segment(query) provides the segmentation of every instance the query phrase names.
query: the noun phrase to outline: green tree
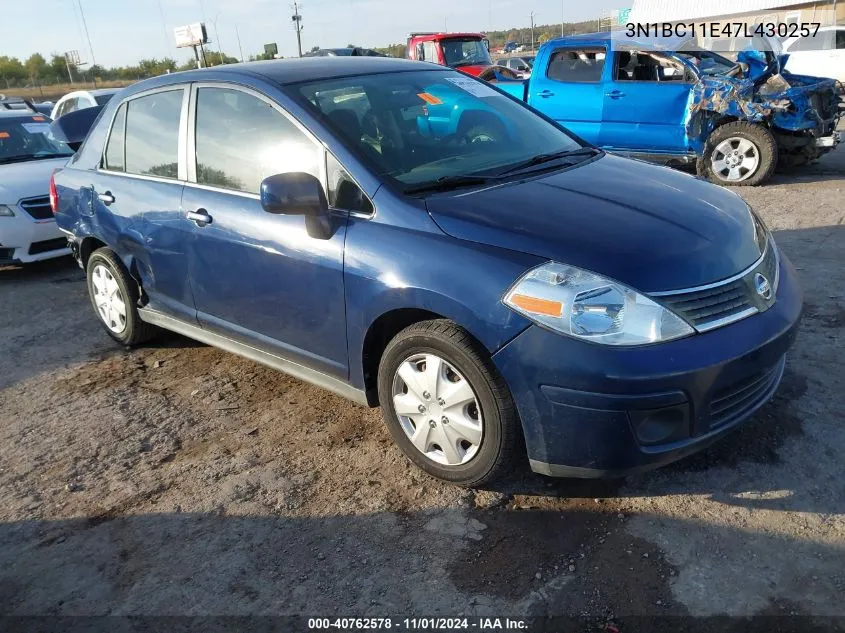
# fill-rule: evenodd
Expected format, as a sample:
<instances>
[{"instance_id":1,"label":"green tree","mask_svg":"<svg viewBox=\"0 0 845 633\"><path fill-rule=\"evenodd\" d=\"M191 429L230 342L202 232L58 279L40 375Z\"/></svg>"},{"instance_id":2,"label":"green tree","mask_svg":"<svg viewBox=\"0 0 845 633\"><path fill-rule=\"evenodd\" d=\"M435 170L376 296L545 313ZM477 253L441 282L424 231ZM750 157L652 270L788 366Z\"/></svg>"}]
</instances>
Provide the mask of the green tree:
<instances>
[{"instance_id":1,"label":"green tree","mask_svg":"<svg viewBox=\"0 0 845 633\"><path fill-rule=\"evenodd\" d=\"M2 79L7 89L13 85L26 80L27 75L27 70L18 58L6 56L0 56L0 79Z\"/></svg>"},{"instance_id":2,"label":"green tree","mask_svg":"<svg viewBox=\"0 0 845 633\"><path fill-rule=\"evenodd\" d=\"M31 83L35 83L39 79L45 76L49 71L49 66L43 56L39 53L33 53L24 63L24 65Z\"/></svg>"},{"instance_id":3,"label":"green tree","mask_svg":"<svg viewBox=\"0 0 845 633\"><path fill-rule=\"evenodd\" d=\"M206 62L208 66L215 66L223 64L231 64L240 62L237 58L223 54L221 55L219 52L206 50L205 55Z\"/></svg>"}]
</instances>

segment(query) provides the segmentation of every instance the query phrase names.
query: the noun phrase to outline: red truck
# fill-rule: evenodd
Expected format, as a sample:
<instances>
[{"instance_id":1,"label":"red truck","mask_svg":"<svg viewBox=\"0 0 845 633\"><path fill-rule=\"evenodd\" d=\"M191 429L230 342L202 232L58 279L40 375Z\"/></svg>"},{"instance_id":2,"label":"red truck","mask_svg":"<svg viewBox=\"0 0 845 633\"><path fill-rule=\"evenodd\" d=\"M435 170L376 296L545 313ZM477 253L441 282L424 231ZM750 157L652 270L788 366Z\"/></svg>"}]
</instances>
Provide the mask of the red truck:
<instances>
[{"instance_id":1,"label":"red truck","mask_svg":"<svg viewBox=\"0 0 845 633\"><path fill-rule=\"evenodd\" d=\"M477 76L493 65L489 52L489 42L483 34L479 33L411 33L407 40L408 59L431 62L457 69L470 75Z\"/></svg>"}]
</instances>

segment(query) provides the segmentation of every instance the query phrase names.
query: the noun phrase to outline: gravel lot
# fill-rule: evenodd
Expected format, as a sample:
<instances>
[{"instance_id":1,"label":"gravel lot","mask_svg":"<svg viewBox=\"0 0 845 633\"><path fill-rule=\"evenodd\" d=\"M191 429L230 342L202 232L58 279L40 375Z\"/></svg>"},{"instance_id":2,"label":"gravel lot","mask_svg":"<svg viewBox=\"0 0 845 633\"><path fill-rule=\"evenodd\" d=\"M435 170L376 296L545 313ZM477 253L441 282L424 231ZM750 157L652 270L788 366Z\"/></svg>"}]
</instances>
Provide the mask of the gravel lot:
<instances>
[{"instance_id":1,"label":"gravel lot","mask_svg":"<svg viewBox=\"0 0 845 633\"><path fill-rule=\"evenodd\" d=\"M116 347L101 330L88 303L82 272L69 260L0 272L0 614L333 614L381 616L403 614L587 615L600 621L633 614L772 614L845 615L845 355L845 147L819 163L761 188L738 190L763 216L798 269L806 289L805 319L778 394L744 428L708 451L665 469L623 481L591 482L549 480L526 473L496 490L466 491L438 483L410 466L393 444L378 414L262 366L173 335L131 352Z\"/></svg>"}]
</instances>

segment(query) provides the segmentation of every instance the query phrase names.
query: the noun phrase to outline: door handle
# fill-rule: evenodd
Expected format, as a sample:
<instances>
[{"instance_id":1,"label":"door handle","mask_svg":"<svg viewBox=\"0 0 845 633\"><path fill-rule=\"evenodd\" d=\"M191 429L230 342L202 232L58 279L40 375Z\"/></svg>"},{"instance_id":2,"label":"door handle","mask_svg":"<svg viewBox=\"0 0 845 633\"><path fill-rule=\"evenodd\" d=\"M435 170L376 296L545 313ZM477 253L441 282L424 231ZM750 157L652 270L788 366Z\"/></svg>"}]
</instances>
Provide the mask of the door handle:
<instances>
[{"instance_id":1,"label":"door handle","mask_svg":"<svg viewBox=\"0 0 845 633\"><path fill-rule=\"evenodd\" d=\"M621 98L626 96L627 95L623 92L618 90L613 90L605 93L605 96L610 98L615 99Z\"/></svg>"},{"instance_id":2,"label":"door handle","mask_svg":"<svg viewBox=\"0 0 845 633\"><path fill-rule=\"evenodd\" d=\"M187 212L186 217L190 220L194 222L199 226L204 226L212 222L212 218L205 209L200 208L193 212Z\"/></svg>"},{"instance_id":3,"label":"door handle","mask_svg":"<svg viewBox=\"0 0 845 633\"><path fill-rule=\"evenodd\" d=\"M538 96L542 98L546 98L554 96L555 93L549 90L544 90L542 91L537 93L537 97Z\"/></svg>"},{"instance_id":4,"label":"door handle","mask_svg":"<svg viewBox=\"0 0 845 633\"><path fill-rule=\"evenodd\" d=\"M102 202L107 206L115 202L115 196L109 191L104 192L106 193L97 194L98 199Z\"/></svg>"}]
</instances>

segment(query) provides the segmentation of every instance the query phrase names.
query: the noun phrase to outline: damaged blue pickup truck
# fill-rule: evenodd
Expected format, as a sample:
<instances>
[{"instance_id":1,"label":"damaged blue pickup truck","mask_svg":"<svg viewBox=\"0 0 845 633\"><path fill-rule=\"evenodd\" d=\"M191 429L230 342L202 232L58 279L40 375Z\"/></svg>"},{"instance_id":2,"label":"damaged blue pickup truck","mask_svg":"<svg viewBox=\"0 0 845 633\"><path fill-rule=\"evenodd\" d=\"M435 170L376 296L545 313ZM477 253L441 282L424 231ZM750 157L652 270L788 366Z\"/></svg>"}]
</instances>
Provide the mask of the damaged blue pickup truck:
<instances>
[{"instance_id":1,"label":"damaged blue pickup truck","mask_svg":"<svg viewBox=\"0 0 845 633\"><path fill-rule=\"evenodd\" d=\"M699 174L721 185L759 185L768 179L777 167L786 168L804 164L835 148L840 138L835 129L840 116L839 86L834 80L795 75L781 70L787 58L774 52L742 51L735 62L710 51L619 41L606 32L561 38L545 43L538 53L531 78L523 82L496 81L497 87L515 96L593 144L615 152L668 164L695 164Z\"/></svg>"}]
</instances>

